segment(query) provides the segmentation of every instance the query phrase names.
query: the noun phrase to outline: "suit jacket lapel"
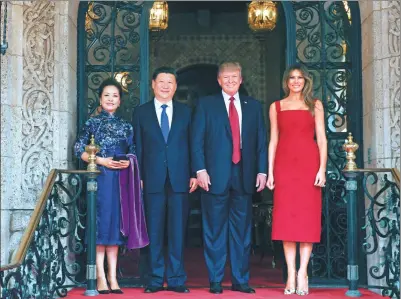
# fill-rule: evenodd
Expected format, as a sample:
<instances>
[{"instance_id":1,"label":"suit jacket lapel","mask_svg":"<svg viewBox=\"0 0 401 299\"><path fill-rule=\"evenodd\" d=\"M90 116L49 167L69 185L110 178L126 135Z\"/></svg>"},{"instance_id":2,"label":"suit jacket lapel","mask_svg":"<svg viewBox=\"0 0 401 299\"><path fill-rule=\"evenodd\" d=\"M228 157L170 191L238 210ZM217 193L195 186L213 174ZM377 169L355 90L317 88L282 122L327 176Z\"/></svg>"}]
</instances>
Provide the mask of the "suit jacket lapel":
<instances>
[{"instance_id":1,"label":"suit jacket lapel","mask_svg":"<svg viewBox=\"0 0 401 299\"><path fill-rule=\"evenodd\" d=\"M156 129L158 133L157 134L163 141L164 143L164 139L160 126L157 116L155 107L154 100L153 100L149 106L152 124L153 124L157 127L154 128Z\"/></svg>"},{"instance_id":2,"label":"suit jacket lapel","mask_svg":"<svg viewBox=\"0 0 401 299\"><path fill-rule=\"evenodd\" d=\"M247 128L248 122L249 113L247 102L247 98L244 96L240 96L241 110L242 114L242 118L241 125L242 123L241 132L241 138L243 142L244 136Z\"/></svg>"},{"instance_id":3,"label":"suit jacket lapel","mask_svg":"<svg viewBox=\"0 0 401 299\"><path fill-rule=\"evenodd\" d=\"M218 109L221 111L219 112L222 116L222 118L224 122L225 127L228 133L230 138L232 138L232 134L230 125L229 121L229 117L225 103L224 99L222 94L220 94L217 102L218 106Z\"/></svg>"}]
</instances>

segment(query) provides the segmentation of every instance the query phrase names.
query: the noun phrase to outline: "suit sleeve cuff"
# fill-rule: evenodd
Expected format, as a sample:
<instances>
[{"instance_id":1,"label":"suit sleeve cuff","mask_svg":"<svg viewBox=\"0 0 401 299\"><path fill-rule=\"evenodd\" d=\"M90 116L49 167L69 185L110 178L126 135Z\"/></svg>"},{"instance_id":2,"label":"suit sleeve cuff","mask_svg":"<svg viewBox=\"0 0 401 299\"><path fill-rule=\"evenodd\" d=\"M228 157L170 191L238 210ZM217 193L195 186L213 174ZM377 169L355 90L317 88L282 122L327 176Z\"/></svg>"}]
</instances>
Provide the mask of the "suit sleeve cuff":
<instances>
[{"instance_id":1,"label":"suit sleeve cuff","mask_svg":"<svg viewBox=\"0 0 401 299\"><path fill-rule=\"evenodd\" d=\"M201 172L205 172L206 170L207 169L202 169L200 170L199 170L195 173L198 174Z\"/></svg>"}]
</instances>

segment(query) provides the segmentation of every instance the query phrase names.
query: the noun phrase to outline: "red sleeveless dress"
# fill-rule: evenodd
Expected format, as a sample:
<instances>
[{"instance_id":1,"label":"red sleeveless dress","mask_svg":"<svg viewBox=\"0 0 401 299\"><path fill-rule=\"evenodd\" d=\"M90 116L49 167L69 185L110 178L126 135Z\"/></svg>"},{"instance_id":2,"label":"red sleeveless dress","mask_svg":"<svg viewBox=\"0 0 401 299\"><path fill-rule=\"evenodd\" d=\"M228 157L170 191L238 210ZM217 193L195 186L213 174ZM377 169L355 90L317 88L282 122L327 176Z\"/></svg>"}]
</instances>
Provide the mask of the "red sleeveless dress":
<instances>
[{"instance_id":1,"label":"red sleeveless dress","mask_svg":"<svg viewBox=\"0 0 401 299\"><path fill-rule=\"evenodd\" d=\"M280 101L275 102L276 107L279 135L279 139L276 152L274 164L274 175L275 185L273 203L272 240L279 240L301 242L320 242L321 230L321 212L322 206L321 187L314 186L315 179L320 165L320 160L318 147L314 139L315 129L315 120L309 110L287 110L281 111Z\"/></svg>"}]
</instances>

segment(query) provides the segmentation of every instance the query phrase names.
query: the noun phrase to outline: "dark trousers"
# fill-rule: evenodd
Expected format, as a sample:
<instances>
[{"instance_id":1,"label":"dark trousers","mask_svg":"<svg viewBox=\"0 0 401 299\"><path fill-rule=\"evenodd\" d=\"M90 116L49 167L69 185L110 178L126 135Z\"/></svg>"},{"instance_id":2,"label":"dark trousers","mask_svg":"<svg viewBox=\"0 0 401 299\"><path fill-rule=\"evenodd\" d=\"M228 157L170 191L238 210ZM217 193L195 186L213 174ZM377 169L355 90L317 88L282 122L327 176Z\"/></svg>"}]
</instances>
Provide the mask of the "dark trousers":
<instances>
[{"instance_id":1,"label":"dark trousers","mask_svg":"<svg viewBox=\"0 0 401 299\"><path fill-rule=\"evenodd\" d=\"M187 277L184 268L184 235L188 214L188 193L175 193L172 189L169 179L166 179L164 192L160 193L145 193L144 197L146 213L148 234L150 239L149 250L149 277L148 286L162 286L164 281L165 266L164 249L165 220L167 216L167 226L168 242L166 276L168 285L172 287L185 284Z\"/></svg>"},{"instance_id":2,"label":"dark trousers","mask_svg":"<svg viewBox=\"0 0 401 299\"><path fill-rule=\"evenodd\" d=\"M242 171L241 163L232 166L231 179L230 184L226 191L222 194L217 194L203 193L201 197L204 246L204 251L205 259L208 270L210 282L221 282L223 278L228 251L231 264L232 284L246 284L249 280L249 258L251 247L252 200L252 194L246 194L243 188Z\"/></svg>"}]
</instances>

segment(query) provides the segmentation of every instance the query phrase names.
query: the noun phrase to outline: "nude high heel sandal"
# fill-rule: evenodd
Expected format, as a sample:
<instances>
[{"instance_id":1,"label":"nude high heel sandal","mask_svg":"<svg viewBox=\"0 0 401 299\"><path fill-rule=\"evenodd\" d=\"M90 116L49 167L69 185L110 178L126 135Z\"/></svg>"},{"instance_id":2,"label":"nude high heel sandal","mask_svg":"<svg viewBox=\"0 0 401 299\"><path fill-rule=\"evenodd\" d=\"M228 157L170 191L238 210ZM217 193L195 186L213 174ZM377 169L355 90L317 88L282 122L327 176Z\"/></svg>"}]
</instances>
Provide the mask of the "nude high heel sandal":
<instances>
[{"instance_id":1,"label":"nude high heel sandal","mask_svg":"<svg viewBox=\"0 0 401 299\"><path fill-rule=\"evenodd\" d=\"M308 276L305 277L306 281L306 289L302 290L298 289L298 288L297 286L296 293L297 295L301 296L305 296L309 294L309 285ZM299 287L299 282L298 285Z\"/></svg>"},{"instance_id":2,"label":"nude high heel sandal","mask_svg":"<svg viewBox=\"0 0 401 299\"><path fill-rule=\"evenodd\" d=\"M296 293L296 290L294 285L294 288L285 288L284 291L284 295L292 295ZM297 277L297 274L295 270L295 277Z\"/></svg>"}]
</instances>

